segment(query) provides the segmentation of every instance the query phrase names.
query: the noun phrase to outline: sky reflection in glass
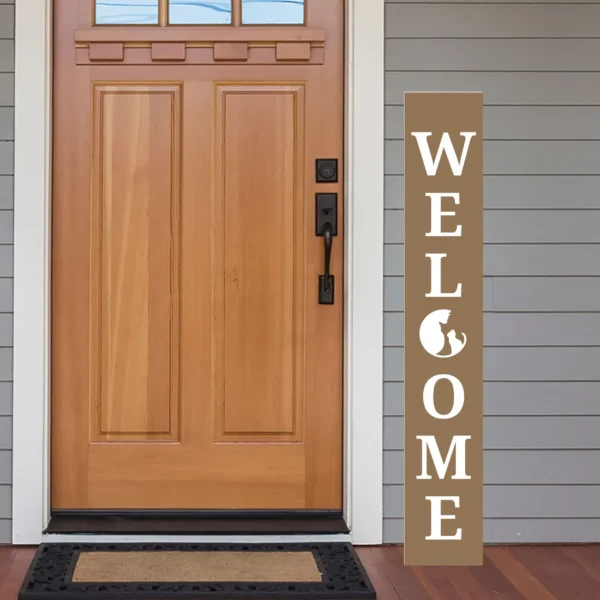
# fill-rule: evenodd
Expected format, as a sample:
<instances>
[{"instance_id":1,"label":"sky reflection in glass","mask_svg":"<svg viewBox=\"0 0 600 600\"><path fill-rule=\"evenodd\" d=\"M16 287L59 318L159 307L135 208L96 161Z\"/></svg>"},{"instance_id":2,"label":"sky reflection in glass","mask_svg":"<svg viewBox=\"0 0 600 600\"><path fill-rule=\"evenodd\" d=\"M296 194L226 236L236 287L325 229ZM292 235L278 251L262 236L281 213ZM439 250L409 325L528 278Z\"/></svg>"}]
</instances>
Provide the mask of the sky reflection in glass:
<instances>
[{"instance_id":1,"label":"sky reflection in glass","mask_svg":"<svg viewBox=\"0 0 600 600\"><path fill-rule=\"evenodd\" d=\"M143 25L154 25L158 24L158 0L96 0L96 24L103 25L121 24L126 25L136 24Z\"/></svg>"},{"instance_id":2,"label":"sky reflection in glass","mask_svg":"<svg viewBox=\"0 0 600 600\"><path fill-rule=\"evenodd\" d=\"M169 7L169 23L182 25L187 24L191 25L196 24L212 25L225 24L231 24L232 18L231 0L170 0Z\"/></svg>"},{"instance_id":3,"label":"sky reflection in glass","mask_svg":"<svg viewBox=\"0 0 600 600\"><path fill-rule=\"evenodd\" d=\"M242 24L304 24L304 0L242 0Z\"/></svg>"},{"instance_id":4,"label":"sky reflection in glass","mask_svg":"<svg viewBox=\"0 0 600 600\"><path fill-rule=\"evenodd\" d=\"M157 25L159 21L159 0L96 0L96 25ZM169 0L169 23L176 25L227 25L232 23L232 11L231 0ZM304 24L304 0L242 0L242 24L268 25Z\"/></svg>"}]
</instances>

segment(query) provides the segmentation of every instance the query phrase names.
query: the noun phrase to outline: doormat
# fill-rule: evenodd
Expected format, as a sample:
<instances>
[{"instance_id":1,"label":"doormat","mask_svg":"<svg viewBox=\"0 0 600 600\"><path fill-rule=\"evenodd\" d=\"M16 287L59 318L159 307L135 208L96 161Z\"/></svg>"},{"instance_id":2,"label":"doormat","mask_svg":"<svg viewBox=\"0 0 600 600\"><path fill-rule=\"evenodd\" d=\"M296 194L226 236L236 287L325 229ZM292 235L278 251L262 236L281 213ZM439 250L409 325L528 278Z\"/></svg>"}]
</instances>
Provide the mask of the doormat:
<instances>
[{"instance_id":1,"label":"doormat","mask_svg":"<svg viewBox=\"0 0 600 600\"><path fill-rule=\"evenodd\" d=\"M19 600L177 600L215 599L222 600L263 599L276 600L370 600L376 597L374 589L352 546L346 543L235 544L75 544L52 543L40 545L19 591Z\"/></svg>"}]
</instances>

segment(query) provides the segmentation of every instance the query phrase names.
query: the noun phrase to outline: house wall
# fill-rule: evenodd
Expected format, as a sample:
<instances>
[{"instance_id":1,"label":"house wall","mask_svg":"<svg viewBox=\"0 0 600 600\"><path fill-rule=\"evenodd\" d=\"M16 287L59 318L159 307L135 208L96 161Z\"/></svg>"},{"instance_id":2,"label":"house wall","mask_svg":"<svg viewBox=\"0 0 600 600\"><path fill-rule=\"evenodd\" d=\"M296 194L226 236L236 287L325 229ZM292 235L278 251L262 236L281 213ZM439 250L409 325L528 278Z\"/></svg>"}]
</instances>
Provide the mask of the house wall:
<instances>
[{"instance_id":1,"label":"house wall","mask_svg":"<svg viewBox=\"0 0 600 600\"><path fill-rule=\"evenodd\" d=\"M13 298L13 160L14 134L14 2L7 0L0 0L0 543L11 542L11 486L12 400L12 320Z\"/></svg>"},{"instance_id":2,"label":"house wall","mask_svg":"<svg viewBox=\"0 0 600 600\"><path fill-rule=\"evenodd\" d=\"M485 106L485 360L485 541L493 542L600 541L600 383L600 279L600 81L598 77L600 5L595 4L386 2L386 163L384 504L385 542L403 541L403 392L402 388L403 298L403 177L403 95L405 91L468 90L483 91ZM10 541L11 494L13 134L14 110L14 2L0 0L0 543Z\"/></svg>"},{"instance_id":3,"label":"house wall","mask_svg":"<svg viewBox=\"0 0 600 600\"><path fill-rule=\"evenodd\" d=\"M484 95L484 271L485 275L484 324L484 535L487 542L600 541L600 163L600 29L600 4L524 2L462 3L386 0L386 156L384 392L384 541L403 542L403 143L403 99L405 91L482 91Z\"/></svg>"}]
</instances>

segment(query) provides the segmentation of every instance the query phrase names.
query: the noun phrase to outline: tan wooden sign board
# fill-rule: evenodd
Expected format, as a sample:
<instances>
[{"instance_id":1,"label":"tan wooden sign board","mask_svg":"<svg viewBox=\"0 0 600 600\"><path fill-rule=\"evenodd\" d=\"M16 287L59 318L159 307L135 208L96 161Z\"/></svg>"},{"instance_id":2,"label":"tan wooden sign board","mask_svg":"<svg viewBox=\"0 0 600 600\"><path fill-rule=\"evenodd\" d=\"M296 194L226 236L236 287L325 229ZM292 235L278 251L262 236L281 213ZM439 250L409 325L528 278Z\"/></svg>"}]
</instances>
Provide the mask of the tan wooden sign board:
<instances>
[{"instance_id":1,"label":"tan wooden sign board","mask_svg":"<svg viewBox=\"0 0 600 600\"><path fill-rule=\"evenodd\" d=\"M483 561L483 453L482 448L483 350L483 102L481 93L405 93L405 469L405 564L410 565L481 565Z\"/></svg>"}]
</instances>

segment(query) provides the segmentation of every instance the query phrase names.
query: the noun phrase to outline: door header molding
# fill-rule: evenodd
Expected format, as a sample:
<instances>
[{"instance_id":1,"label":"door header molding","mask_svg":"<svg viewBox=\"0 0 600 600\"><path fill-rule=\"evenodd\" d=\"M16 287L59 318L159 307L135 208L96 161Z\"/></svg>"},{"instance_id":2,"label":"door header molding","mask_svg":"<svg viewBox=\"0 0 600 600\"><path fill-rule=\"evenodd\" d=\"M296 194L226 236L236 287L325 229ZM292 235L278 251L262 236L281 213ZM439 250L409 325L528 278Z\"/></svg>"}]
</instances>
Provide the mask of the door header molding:
<instances>
[{"instance_id":1,"label":"door header molding","mask_svg":"<svg viewBox=\"0 0 600 600\"><path fill-rule=\"evenodd\" d=\"M186 28L182 27L138 27L126 29L113 27L107 28L98 27L90 29L75 30L74 39L76 43L106 42L121 42L125 41L142 43L147 42L179 42L194 43L219 41L226 42L308 42L321 43L325 42L325 31L320 29L312 29L305 27L288 27L284 28L264 27L215 28L207 27Z\"/></svg>"},{"instance_id":2,"label":"door header molding","mask_svg":"<svg viewBox=\"0 0 600 600\"><path fill-rule=\"evenodd\" d=\"M347 211L345 317L345 512L354 544L382 544L383 342L384 81L384 0L347 0L346 97L346 207ZM13 410L13 507L12 540L14 544L39 544L49 517L49 493L50 301L51 91L52 37L51 2L19 0L15 17L15 135L14 309Z\"/></svg>"}]
</instances>

